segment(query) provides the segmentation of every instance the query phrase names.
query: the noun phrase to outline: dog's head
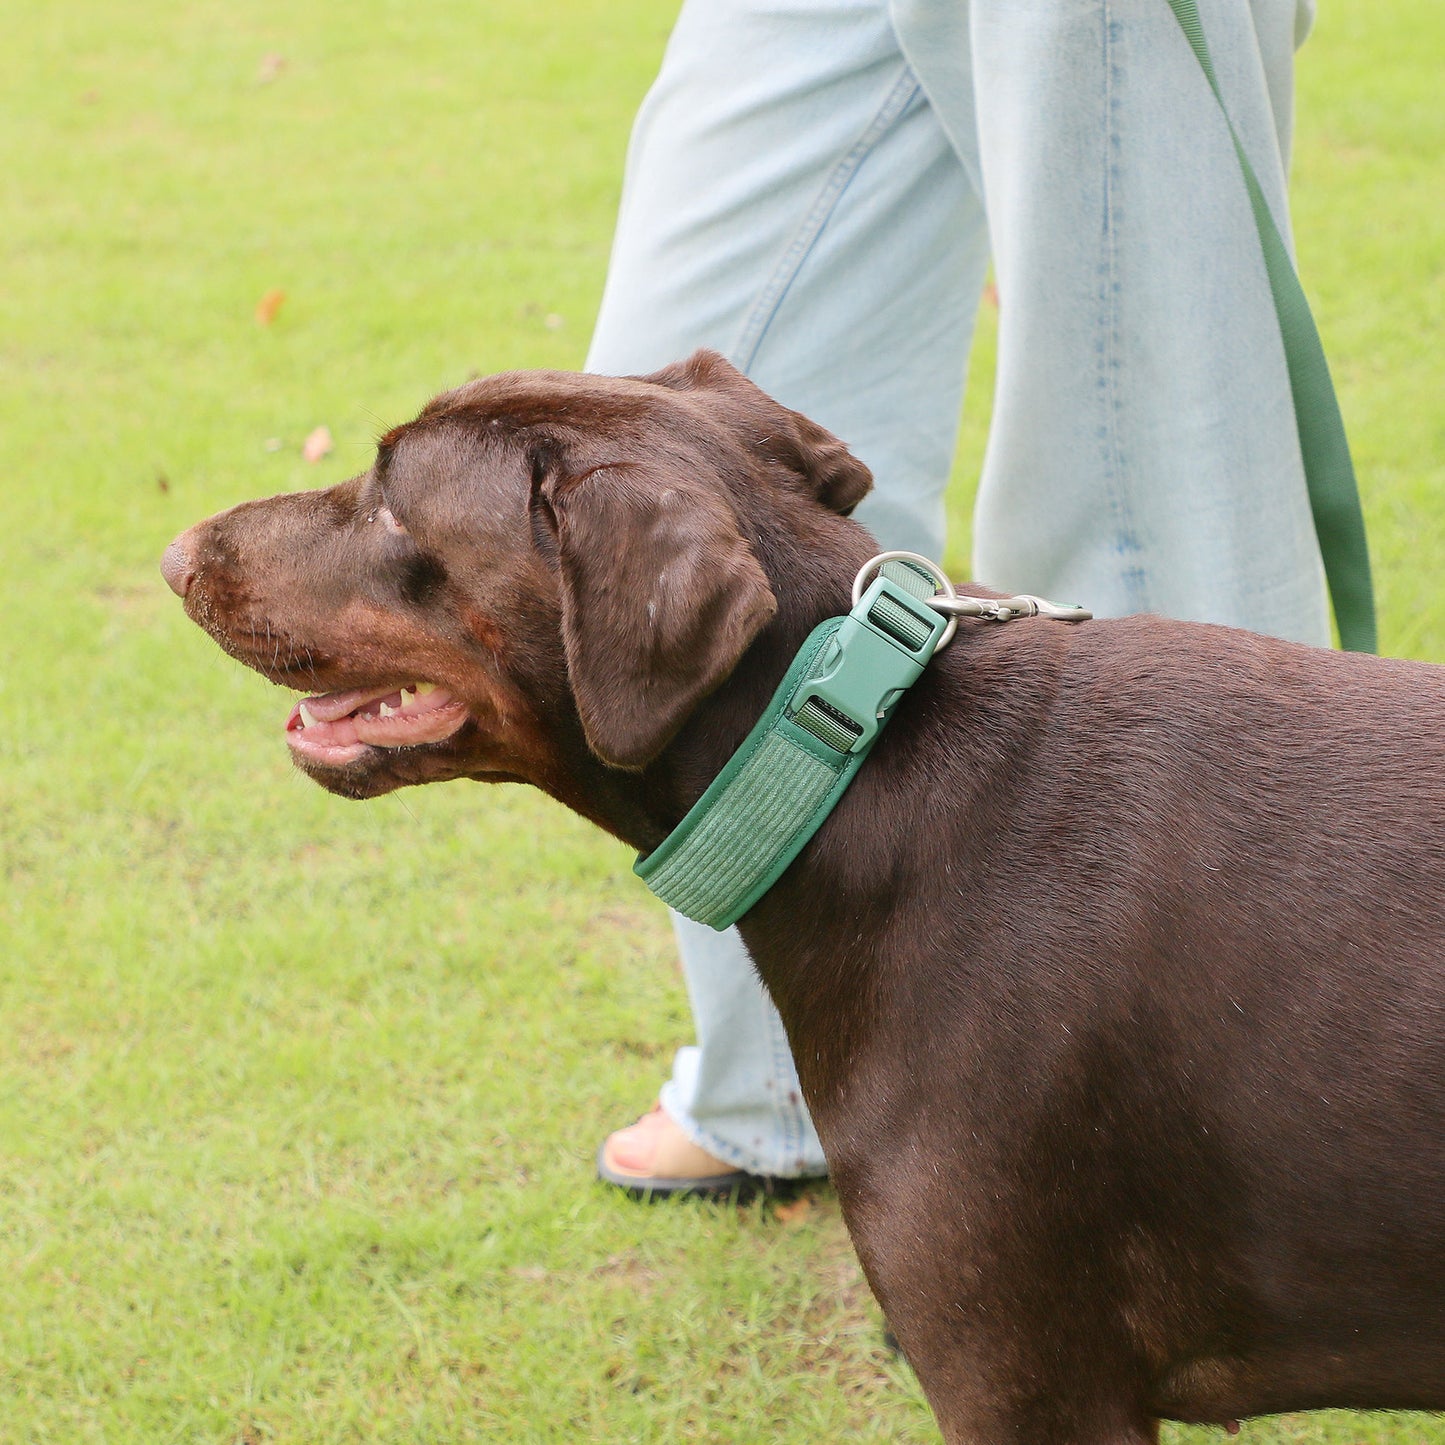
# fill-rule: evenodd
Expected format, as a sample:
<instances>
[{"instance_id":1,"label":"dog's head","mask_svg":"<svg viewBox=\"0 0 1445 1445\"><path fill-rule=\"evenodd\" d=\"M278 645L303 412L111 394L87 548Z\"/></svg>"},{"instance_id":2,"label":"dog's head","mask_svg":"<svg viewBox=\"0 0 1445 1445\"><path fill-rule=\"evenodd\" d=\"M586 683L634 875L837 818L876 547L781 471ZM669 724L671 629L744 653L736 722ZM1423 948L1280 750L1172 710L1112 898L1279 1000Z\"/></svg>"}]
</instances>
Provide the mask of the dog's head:
<instances>
[{"instance_id":1,"label":"dog's head","mask_svg":"<svg viewBox=\"0 0 1445 1445\"><path fill-rule=\"evenodd\" d=\"M291 709L285 733L298 766L331 790L356 798L458 776L527 780L556 791L559 740L570 730L590 755L612 768L640 770L659 754L699 702L726 678L778 608L767 565L800 566L871 485L870 473L830 433L774 402L715 353L703 352L651 376L621 379L551 372L513 373L479 380L433 400L415 420L386 434L367 473L332 488L248 502L192 527L167 548L162 571L192 617L230 654L282 685L311 694Z\"/></svg>"}]
</instances>

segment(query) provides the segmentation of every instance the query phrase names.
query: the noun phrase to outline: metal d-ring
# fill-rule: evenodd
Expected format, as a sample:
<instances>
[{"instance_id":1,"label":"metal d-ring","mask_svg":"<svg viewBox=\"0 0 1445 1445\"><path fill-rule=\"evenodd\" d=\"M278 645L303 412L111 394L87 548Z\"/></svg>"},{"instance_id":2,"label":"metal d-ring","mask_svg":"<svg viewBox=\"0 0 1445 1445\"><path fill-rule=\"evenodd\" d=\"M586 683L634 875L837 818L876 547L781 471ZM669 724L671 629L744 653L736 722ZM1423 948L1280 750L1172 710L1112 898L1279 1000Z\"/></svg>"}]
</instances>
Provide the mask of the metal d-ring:
<instances>
[{"instance_id":1,"label":"metal d-ring","mask_svg":"<svg viewBox=\"0 0 1445 1445\"><path fill-rule=\"evenodd\" d=\"M942 597L951 600L958 599L958 594L952 582L937 564L923 555L904 550L890 550L877 555L864 564L855 577L852 589L852 605L856 607L873 575L888 561L901 561L927 571L933 578ZM950 617L945 629L939 638L935 650L941 649L948 644L957 630L958 620L956 615ZM931 605L931 599L923 599Z\"/></svg>"}]
</instances>

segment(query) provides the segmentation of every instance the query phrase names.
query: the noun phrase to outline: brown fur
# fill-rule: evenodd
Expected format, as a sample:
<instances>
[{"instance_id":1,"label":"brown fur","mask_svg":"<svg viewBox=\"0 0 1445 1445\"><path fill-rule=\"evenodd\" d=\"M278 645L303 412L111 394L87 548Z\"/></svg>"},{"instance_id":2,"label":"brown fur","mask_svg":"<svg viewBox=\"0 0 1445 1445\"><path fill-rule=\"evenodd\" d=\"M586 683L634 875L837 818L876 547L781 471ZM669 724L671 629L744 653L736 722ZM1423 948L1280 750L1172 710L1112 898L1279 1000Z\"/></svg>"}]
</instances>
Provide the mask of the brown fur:
<instances>
[{"instance_id":1,"label":"brown fur","mask_svg":"<svg viewBox=\"0 0 1445 1445\"><path fill-rule=\"evenodd\" d=\"M1445 1409L1445 669L1312 650L1237 631L1138 617L1083 625L966 623L914 689L825 827L740 927L784 1019L858 1254L949 1441L1025 1445L1155 1441L1159 1416L1206 1421L1322 1405ZM387 436L371 472L332 489L246 504L191 529L167 553L167 574L220 645L280 683L319 690L431 679L465 698L471 718L453 739L316 772L319 783L353 797L453 777L530 781L644 852L665 837L743 738L810 628L847 608L850 578L876 544L845 517L869 479L836 439L774 403L710 353L646 379L515 373L466 385ZM373 521L383 495L410 535L388 536Z\"/></svg>"}]
</instances>

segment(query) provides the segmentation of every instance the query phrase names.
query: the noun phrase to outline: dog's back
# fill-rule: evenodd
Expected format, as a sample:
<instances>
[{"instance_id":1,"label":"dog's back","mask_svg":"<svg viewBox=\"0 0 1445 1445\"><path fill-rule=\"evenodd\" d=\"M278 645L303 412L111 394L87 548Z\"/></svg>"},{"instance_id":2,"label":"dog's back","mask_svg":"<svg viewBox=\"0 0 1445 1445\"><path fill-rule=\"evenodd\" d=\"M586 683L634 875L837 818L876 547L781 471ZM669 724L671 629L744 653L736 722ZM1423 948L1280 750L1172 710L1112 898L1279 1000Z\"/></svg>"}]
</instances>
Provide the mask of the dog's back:
<instances>
[{"instance_id":1,"label":"dog's back","mask_svg":"<svg viewBox=\"0 0 1445 1445\"><path fill-rule=\"evenodd\" d=\"M890 1194L887 1231L924 1218L953 1260L905 1262L866 1209L861 1222L906 1348L924 1352L987 1248L991 1278L971 1302L1039 1356L1097 1376L1121 1356L1143 1362L1155 1412L1200 1421L1316 1405L1445 1407L1445 669L1321 652L1242 633L1138 617L1067 632L1047 624L963 634L899 717L840 827L867 829L879 939L867 971L880 985L867 1047L850 1040L851 1071L895 1105L861 1130L844 1073L814 1082L819 1116L843 1115L839 1167L864 1196ZM768 918L747 929L763 965L779 944ZM906 1318L921 1300L930 1324L911 1332ZM909 1151L910 1120L924 1119L928 1135ZM824 945L789 977L820 968Z\"/></svg>"}]
</instances>

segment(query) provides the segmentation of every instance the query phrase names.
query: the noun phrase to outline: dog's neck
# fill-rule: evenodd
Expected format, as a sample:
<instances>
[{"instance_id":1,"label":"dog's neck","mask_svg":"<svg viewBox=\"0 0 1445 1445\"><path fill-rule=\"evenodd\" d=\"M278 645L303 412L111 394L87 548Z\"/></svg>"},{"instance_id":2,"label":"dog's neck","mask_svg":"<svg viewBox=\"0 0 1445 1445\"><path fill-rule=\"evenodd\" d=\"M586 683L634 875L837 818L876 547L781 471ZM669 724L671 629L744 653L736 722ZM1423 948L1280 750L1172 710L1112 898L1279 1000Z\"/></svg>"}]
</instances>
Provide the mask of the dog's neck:
<instances>
[{"instance_id":1,"label":"dog's neck","mask_svg":"<svg viewBox=\"0 0 1445 1445\"><path fill-rule=\"evenodd\" d=\"M772 524L751 540L778 599L778 610L724 682L700 706L659 757L643 771L632 773L605 767L595 757L573 758L565 772L568 793L549 791L644 854L652 851L675 827L729 761L762 714L806 638L820 622L849 612L854 575L880 547L862 528L839 517L828 517L801 536ZM837 874L839 849L815 843L739 926L791 1032L805 1027L808 1017L832 1017L836 1036L808 1047L814 1064L847 1045L850 1031L842 1026L838 1004L821 1015L807 1007L817 985L817 959L825 958L834 998L851 995L862 1008L871 991L869 958L857 948L845 949L829 930L848 927L846 917L813 924L817 936L799 937L795 923L801 911L787 900L797 889L856 890L856 882ZM857 781L871 789L869 759ZM839 970L851 975L849 987L839 990Z\"/></svg>"},{"instance_id":2,"label":"dog's neck","mask_svg":"<svg viewBox=\"0 0 1445 1445\"><path fill-rule=\"evenodd\" d=\"M1029 742L1031 720L1044 712L1055 666L1044 656L1065 646L1068 628L1030 629L1027 638L1004 637L1005 631L973 623L926 669L824 827L737 926L786 1026L809 1104L821 1128L859 1076L881 1021L904 1016L917 953L940 945L933 939L912 939L868 925L867 920L909 914L902 900L926 889L932 870L945 865L963 878L986 872L990 800L1008 796L1003 780ZM736 751L761 715L809 633L821 622L849 611L853 578L879 545L857 525L830 515L803 537L771 521L750 539L778 599L778 610L721 686L703 702L659 757L639 773L608 767L588 750L577 721L565 740L568 759L548 792L643 853L651 852L677 825ZM914 772L930 754L947 758L948 792L920 792ZM1021 684L1012 659L1021 650L1032 655ZM939 843L946 835L951 853L940 863Z\"/></svg>"},{"instance_id":3,"label":"dog's neck","mask_svg":"<svg viewBox=\"0 0 1445 1445\"><path fill-rule=\"evenodd\" d=\"M897 1012L888 997L906 987L910 945L886 944L859 919L886 917L938 862L936 849L919 846L920 832L933 826L919 811L916 783L900 775L932 752L950 757L951 792L925 801L980 825L963 830L968 838L987 836L975 799L1007 795L1000 780L1029 736L1028 719L1040 713L1053 669L1043 656L1066 643L1067 629L1030 630L1028 686L1015 685L1010 657L1018 643L975 623L928 667L829 821L775 885L741 920L738 927L788 1029L810 1105L818 1115L853 1076L878 1018ZM563 799L646 854L673 830L748 736L808 635L821 622L849 611L853 577L879 547L864 530L839 518L803 539L775 528L753 543L778 600L778 611L724 683L704 701L659 758L640 774L595 766L585 802ZM960 870L984 869L987 859L958 856ZM897 806L904 796L915 799L908 811Z\"/></svg>"}]
</instances>

